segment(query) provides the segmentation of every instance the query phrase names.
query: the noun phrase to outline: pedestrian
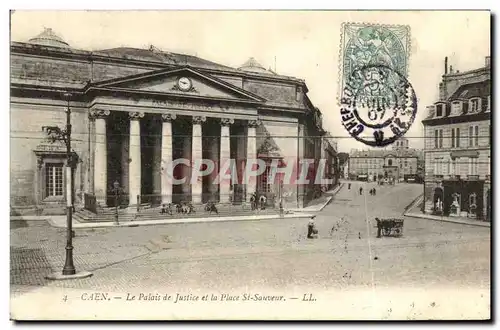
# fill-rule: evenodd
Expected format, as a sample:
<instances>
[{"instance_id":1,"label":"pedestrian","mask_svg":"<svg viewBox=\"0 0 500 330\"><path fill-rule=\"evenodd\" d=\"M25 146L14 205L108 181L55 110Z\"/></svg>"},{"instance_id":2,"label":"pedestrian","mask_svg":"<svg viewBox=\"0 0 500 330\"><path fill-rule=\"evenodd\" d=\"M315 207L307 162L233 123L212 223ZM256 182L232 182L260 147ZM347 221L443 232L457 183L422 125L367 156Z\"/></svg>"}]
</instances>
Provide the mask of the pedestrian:
<instances>
[{"instance_id":1,"label":"pedestrian","mask_svg":"<svg viewBox=\"0 0 500 330\"><path fill-rule=\"evenodd\" d=\"M308 224L308 227L307 238L311 239L313 238L317 238L318 236L318 230L316 227L313 219L311 219Z\"/></svg>"},{"instance_id":2,"label":"pedestrian","mask_svg":"<svg viewBox=\"0 0 500 330\"><path fill-rule=\"evenodd\" d=\"M361 186L359 189L359 194L362 195L363 189Z\"/></svg>"},{"instance_id":3,"label":"pedestrian","mask_svg":"<svg viewBox=\"0 0 500 330\"><path fill-rule=\"evenodd\" d=\"M266 196L262 195L261 194L259 201L260 199L260 209L263 210L265 209L267 199Z\"/></svg>"},{"instance_id":4,"label":"pedestrian","mask_svg":"<svg viewBox=\"0 0 500 330\"><path fill-rule=\"evenodd\" d=\"M352 189L351 188L351 183L348 183L348 190Z\"/></svg>"},{"instance_id":5,"label":"pedestrian","mask_svg":"<svg viewBox=\"0 0 500 330\"><path fill-rule=\"evenodd\" d=\"M257 207L256 197L256 193L252 193L251 198L250 196L251 210L255 210Z\"/></svg>"},{"instance_id":6,"label":"pedestrian","mask_svg":"<svg viewBox=\"0 0 500 330\"><path fill-rule=\"evenodd\" d=\"M373 188L373 193L374 197L376 194L376 190L377 189Z\"/></svg>"},{"instance_id":7,"label":"pedestrian","mask_svg":"<svg viewBox=\"0 0 500 330\"><path fill-rule=\"evenodd\" d=\"M381 236L381 232L382 226L381 222L379 218L375 218L375 219L377 223L377 238L380 238Z\"/></svg>"}]
</instances>

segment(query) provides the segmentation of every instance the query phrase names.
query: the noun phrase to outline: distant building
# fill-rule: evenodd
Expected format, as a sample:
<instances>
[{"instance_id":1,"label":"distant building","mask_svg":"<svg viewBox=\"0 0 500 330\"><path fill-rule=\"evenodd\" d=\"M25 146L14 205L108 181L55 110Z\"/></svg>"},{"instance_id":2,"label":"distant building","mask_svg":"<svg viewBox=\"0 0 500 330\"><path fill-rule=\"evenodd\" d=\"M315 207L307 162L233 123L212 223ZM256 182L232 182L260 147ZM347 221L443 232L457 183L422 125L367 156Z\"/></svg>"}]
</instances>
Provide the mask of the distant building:
<instances>
[{"instance_id":1,"label":"distant building","mask_svg":"<svg viewBox=\"0 0 500 330\"><path fill-rule=\"evenodd\" d=\"M392 150L400 150L409 149L409 142L407 138L403 137L401 137L392 144Z\"/></svg>"},{"instance_id":2,"label":"distant building","mask_svg":"<svg viewBox=\"0 0 500 330\"><path fill-rule=\"evenodd\" d=\"M349 177L359 180L374 181L385 178L400 181L407 179L408 177L416 175L417 171L418 151L414 149L408 149L407 148L392 150L352 150L349 156Z\"/></svg>"},{"instance_id":3,"label":"distant building","mask_svg":"<svg viewBox=\"0 0 500 330\"><path fill-rule=\"evenodd\" d=\"M428 117L422 121L425 129L425 184L424 189L425 199L424 212L429 213L449 215L457 215L487 219L491 218L491 180L490 176L491 134L491 79L490 56L486 57L485 67L465 72L453 72L452 68L448 69L447 59L445 59L445 70L442 81L439 85L439 99L432 105L428 107Z\"/></svg>"},{"instance_id":4,"label":"distant building","mask_svg":"<svg viewBox=\"0 0 500 330\"><path fill-rule=\"evenodd\" d=\"M349 177L349 160L347 159L341 166L341 170L342 176L344 179L348 179Z\"/></svg>"}]
</instances>

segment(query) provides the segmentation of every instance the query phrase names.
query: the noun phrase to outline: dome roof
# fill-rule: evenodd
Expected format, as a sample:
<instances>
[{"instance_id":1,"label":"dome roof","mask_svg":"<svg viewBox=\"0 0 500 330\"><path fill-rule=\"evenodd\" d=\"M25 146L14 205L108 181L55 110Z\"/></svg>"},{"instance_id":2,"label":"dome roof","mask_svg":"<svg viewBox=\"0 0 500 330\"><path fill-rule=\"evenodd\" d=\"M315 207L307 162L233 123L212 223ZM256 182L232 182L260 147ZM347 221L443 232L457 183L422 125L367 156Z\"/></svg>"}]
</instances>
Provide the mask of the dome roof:
<instances>
[{"instance_id":1,"label":"dome roof","mask_svg":"<svg viewBox=\"0 0 500 330\"><path fill-rule=\"evenodd\" d=\"M45 28L43 32L33 38L29 39L29 43L47 46L66 48L69 48L69 44L62 39L62 38L55 34L51 28Z\"/></svg>"},{"instance_id":2,"label":"dome roof","mask_svg":"<svg viewBox=\"0 0 500 330\"><path fill-rule=\"evenodd\" d=\"M267 72L267 70L252 57L250 57L243 65L238 68L238 69L243 71L258 72Z\"/></svg>"}]
</instances>

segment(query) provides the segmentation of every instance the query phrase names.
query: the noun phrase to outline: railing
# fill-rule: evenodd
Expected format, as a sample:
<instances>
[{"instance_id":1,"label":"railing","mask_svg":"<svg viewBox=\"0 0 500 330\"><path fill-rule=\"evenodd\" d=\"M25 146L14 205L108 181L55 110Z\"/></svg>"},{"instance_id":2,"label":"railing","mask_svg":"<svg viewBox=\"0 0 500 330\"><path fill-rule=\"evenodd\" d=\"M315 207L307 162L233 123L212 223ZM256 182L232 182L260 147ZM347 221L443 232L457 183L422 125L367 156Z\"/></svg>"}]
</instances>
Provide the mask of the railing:
<instances>
[{"instance_id":1,"label":"railing","mask_svg":"<svg viewBox=\"0 0 500 330\"><path fill-rule=\"evenodd\" d=\"M84 196L84 209L94 213L97 213L97 200L95 196L91 194L85 193Z\"/></svg>"}]
</instances>

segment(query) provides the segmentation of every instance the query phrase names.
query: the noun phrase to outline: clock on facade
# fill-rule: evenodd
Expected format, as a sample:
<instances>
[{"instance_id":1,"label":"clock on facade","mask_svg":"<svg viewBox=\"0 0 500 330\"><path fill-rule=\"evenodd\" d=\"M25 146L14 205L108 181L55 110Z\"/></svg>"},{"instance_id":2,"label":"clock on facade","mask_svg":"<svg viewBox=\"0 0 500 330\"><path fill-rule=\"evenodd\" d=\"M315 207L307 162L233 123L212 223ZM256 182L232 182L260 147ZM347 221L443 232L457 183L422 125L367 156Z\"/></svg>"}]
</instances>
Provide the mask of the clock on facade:
<instances>
[{"instance_id":1,"label":"clock on facade","mask_svg":"<svg viewBox=\"0 0 500 330\"><path fill-rule=\"evenodd\" d=\"M192 85L192 83L190 79L186 77L182 77L178 79L177 84L179 89L183 91L187 91L191 89Z\"/></svg>"}]
</instances>

